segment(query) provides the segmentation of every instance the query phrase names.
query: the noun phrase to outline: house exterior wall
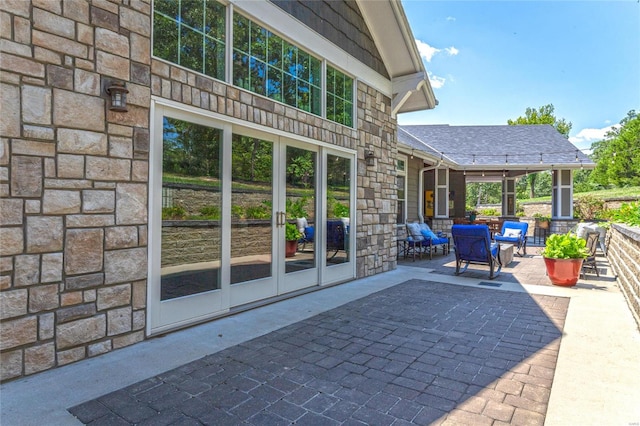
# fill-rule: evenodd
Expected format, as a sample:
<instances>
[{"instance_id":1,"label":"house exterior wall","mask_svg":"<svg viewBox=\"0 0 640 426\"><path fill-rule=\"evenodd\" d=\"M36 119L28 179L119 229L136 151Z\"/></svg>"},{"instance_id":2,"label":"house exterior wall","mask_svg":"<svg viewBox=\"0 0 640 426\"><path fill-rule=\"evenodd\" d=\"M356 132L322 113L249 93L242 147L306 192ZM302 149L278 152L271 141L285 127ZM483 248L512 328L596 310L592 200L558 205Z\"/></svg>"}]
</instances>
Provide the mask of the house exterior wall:
<instances>
[{"instance_id":1,"label":"house exterior wall","mask_svg":"<svg viewBox=\"0 0 640 426\"><path fill-rule=\"evenodd\" d=\"M384 76L388 77L386 69L376 46L356 2L352 0L340 1L269 0L274 4L299 20L360 61Z\"/></svg>"},{"instance_id":2,"label":"house exterior wall","mask_svg":"<svg viewBox=\"0 0 640 426\"><path fill-rule=\"evenodd\" d=\"M357 86L357 129L348 128L151 57L151 5L149 1L93 2L82 0L15 1L2 2L1 92L4 107L0 119L0 231L1 381L28 375L108 352L144 340L147 312L148 217L152 214L148 205L149 183L150 109L153 95L277 130L357 151L356 270L359 278L396 268L395 220L396 204L395 172L397 124L390 111L391 99L360 81ZM129 112L111 112L104 91L105 83L113 78L127 82ZM374 150L376 166L366 166L364 150Z\"/></svg>"}]
</instances>

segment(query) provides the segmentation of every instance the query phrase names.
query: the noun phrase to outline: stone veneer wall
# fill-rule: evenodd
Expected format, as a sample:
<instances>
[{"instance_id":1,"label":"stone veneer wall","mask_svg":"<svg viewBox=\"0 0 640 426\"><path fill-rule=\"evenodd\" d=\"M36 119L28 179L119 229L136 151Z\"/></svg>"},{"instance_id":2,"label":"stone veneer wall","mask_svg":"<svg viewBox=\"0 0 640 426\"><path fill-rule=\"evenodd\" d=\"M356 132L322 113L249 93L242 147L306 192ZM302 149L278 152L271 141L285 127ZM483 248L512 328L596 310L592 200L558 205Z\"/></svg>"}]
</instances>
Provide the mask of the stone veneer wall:
<instances>
[{"instance_id":1,"label":"stone veneer wall","mask_svg":"<svg viewBox=\"0 0 640 426\"><path fill-rule=\"evenodd\" d=\"M397 267L394 228L396 207L395 170L397 121L390 116L391 100L362 82L357 82L358 130L348 128L150 57L151 0L108 1L64 0L6 0L1 3L2 37L0 92L5 107L0 116L0 231L1 381L27 375L90 357L141 341L145 338L147 276L149 109L153 95L341 147L357 150L357 277L376 274ZM103 89L111 78L127 82L129 112L111 112ZM371 148L376 154L375 166L366 166L363 153Z\"/></svg>"},{"instance_id":2,"label":"stone veneer wall","mask_svg":"<svg viewBox=\"0 0 640 426\"><path fill-rule=\"evenodd\" d=\"M2 37L1 69L0 162L0 226L1 380L31 374L93 356L143 340L146 319L147 215L150 86L150 3L142 1L121 2L72 0L6 0L1 3ZM110 112L103 88L111 78L128 82L129 112Z\"/></svg>"},{"instance_id":3,"label":"stone veneer wall","mask_svg":"<svg viewBox=\"0 0 640 426\"><path fill-rule=\"evenodd\" d=\"M607 257L613 269L617 275L617 279L638 325L640 329L640 228L636 227L634 228L620 224L612 224L608 236L608 240Z\"/></svg>"}]
</instances>

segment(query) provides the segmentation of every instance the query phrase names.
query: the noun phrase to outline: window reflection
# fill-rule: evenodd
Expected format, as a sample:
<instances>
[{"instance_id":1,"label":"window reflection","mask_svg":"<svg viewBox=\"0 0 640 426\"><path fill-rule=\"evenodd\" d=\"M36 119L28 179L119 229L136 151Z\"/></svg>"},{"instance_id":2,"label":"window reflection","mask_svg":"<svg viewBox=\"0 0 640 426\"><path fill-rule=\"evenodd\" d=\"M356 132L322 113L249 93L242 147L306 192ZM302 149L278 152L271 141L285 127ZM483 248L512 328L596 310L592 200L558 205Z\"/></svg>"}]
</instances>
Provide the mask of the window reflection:
<instances>
[{"instance_id":1,"label":"window reflection","mask_svg":"<svg viewBox=\"0 0 640 426\"><path fill-rule=\"evenodd\" d=\"M222 134L220 130L176 119L165 117L163 121L163 157L162 161L163 173L162 184L163 188L161 250L161 301L200 293L221 288L219 276L221 253L220 215L221 211L220 184L220 151Z\"/></svg>"},{"instance_id":2,"label":"window reflection","mask_svg":"<svg viewBox=\"0 0 640 426\"><path fill-rule=\"evenodd\" d=\"M350 213L351 161L350 159L329 154L327 158L327 223L326 236L327 266L348 262L350 258L349 246L350 230Z\"/></svg>"}]
</instances>

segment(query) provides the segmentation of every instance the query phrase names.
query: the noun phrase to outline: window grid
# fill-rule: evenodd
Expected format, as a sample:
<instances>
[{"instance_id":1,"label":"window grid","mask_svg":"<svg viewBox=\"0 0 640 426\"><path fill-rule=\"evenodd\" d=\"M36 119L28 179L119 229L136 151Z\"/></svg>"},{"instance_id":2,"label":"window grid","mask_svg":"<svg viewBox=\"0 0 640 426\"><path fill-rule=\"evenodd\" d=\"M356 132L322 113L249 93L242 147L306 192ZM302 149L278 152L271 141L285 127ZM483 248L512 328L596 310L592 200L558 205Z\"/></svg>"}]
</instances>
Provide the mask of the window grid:
<instances>
[{"instance_id":1,"label":"window grid","mask_svg":"<svg viewBox=\"0 0 640 426\"><path fill-rule=\"evenodd\" d=\"M225 6L215 1L197 0L155 0L154 5L154 31L153 54L158 57L218 79L224 79L225 25Z\"/></svg>"},{"instance_id":2,"label":"window grid","mask_svg":"<svg viewBox=\"0 0 640 426\"><path fill-rule=\"evenodd\" d=\"M354 79L327 64L323 75L323 61L238 13L234 11L230 17L233 21L230 72L231 84L321 117L324 103L324 118L349 127L354 127ZM160 58L214 78L225 81L226 43L226 6L215 0L155 0L153 18L153 55ZM323 79L325 87L323 96Z\"/></svg>"}]
</instances>

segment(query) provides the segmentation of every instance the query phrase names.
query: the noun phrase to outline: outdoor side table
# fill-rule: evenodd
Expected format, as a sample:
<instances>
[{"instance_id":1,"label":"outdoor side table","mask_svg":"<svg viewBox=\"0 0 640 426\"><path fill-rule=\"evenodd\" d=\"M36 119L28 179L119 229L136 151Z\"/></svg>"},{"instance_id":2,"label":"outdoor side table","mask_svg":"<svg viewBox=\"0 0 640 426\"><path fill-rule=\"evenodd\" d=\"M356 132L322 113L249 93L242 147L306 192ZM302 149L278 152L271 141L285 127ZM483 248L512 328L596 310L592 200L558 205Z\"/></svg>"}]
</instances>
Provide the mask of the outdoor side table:
<instances>
[{"instance_id":1,"label":"outdoor side table","mask_svg":"<svg viewBox=\"0 0 640 426\"><path fill-rule=\"evenodd\" d=\"M414 262L415 260L416 254L419 254L421 260L422 256L423 248L422 241L417 241L406 239L397 239L397 245L398 257L402 253L405 260L408 255L412 255Z\"/></svg>"}]
</instances>

